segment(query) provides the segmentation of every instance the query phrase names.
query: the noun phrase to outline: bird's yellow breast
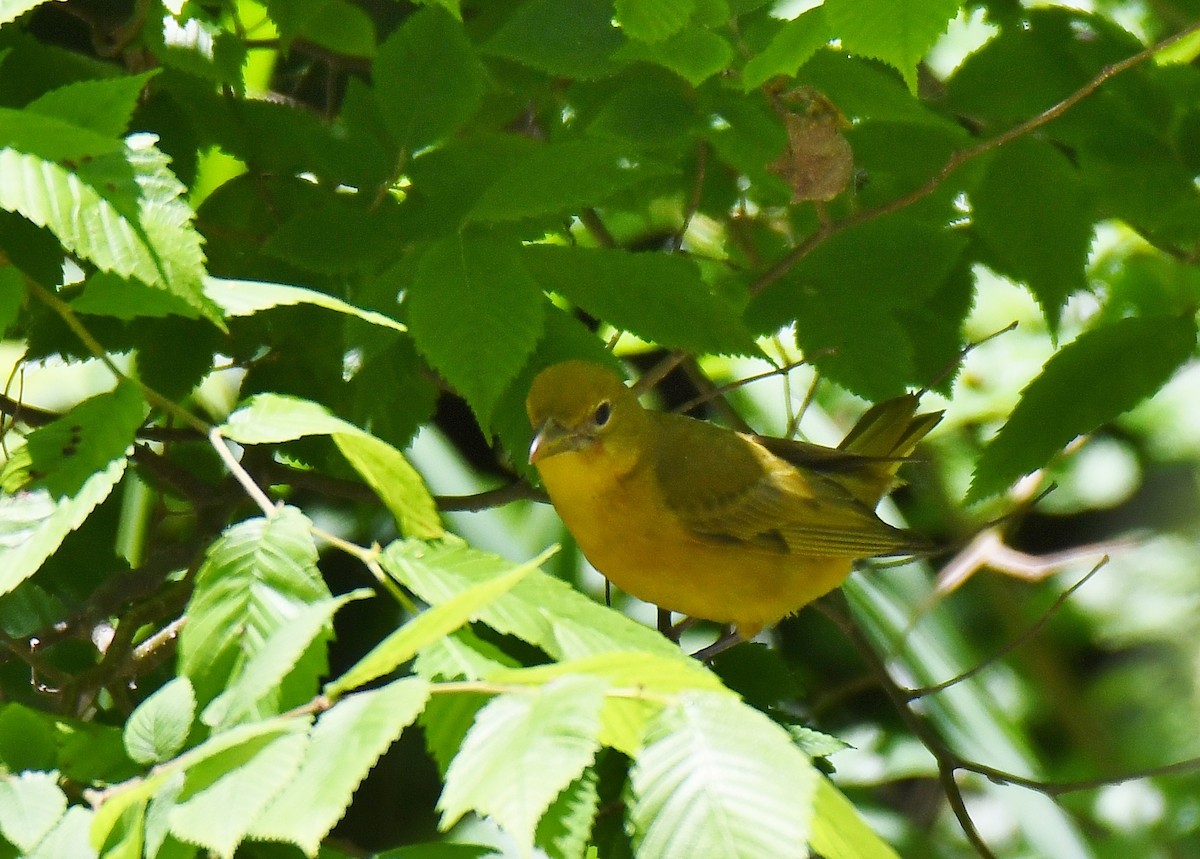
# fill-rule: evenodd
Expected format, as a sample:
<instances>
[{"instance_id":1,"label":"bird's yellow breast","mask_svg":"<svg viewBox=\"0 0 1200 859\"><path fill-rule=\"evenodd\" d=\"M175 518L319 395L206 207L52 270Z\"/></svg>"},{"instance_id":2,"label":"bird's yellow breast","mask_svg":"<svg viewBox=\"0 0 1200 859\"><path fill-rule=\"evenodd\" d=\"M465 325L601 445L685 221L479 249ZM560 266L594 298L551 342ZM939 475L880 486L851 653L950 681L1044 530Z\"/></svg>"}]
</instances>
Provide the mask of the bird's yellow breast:
<instances>
[{"instance_id":1,"label":"bird's yellow breast","mask_svg":"<svg viewBox=\"0 0 1200 859\"><path fill-rule=\"evenodd\" d=\"M763 627L840 585L852 567L850 559L803 557L759 545L710 538L689 532L671 512L652 469L643 463L624 474L615 473L601 443L590 449L558 455L536 463L545 487L558 512L592 565L622 590L650 603L692 616L736 624L741 636L751 638Z\"/></svg>"}]
</instances>

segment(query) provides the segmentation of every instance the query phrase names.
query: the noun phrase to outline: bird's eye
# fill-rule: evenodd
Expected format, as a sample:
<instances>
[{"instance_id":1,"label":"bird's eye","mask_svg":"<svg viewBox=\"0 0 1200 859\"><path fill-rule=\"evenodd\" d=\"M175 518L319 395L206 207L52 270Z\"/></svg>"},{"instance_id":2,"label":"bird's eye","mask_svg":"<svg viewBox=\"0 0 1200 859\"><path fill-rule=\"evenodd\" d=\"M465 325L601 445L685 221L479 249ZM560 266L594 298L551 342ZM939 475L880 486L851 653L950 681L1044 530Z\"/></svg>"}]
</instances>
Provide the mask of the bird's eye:
<instances>
[{"instance_id":1,"label":"bird's eye","mask_svg":"<svg viewBox=\"0 0 1200 859\"><path fill-rule=\"evenodd\" d=\"M595 426L602 427L607 424L611 416L611 404L607 401L602 401L596 408L593 415L593 422Z\"/></svg>"}]
</instances>

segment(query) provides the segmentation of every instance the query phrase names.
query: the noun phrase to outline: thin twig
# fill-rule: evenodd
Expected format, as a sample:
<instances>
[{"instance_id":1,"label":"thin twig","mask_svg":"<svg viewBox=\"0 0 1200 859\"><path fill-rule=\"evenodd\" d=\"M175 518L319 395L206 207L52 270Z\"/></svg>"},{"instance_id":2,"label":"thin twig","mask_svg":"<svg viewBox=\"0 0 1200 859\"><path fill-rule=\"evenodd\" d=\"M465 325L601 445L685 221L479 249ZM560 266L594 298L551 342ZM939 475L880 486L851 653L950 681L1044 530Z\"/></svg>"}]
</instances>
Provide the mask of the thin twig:
<instances>
[{"instance_id":1,"label":"thin twig","mask_svg":"<svg viewBox=\"0 0 1200 859\"><path fill-rule=\"evenodd\" d=\"M237 460L217 427L213 427L208 434L210 443L230 472L242 487L246 493L259 507L267 518L271 518L278 512L278 508L258 485Z\"/></svg>"}]
</instances>

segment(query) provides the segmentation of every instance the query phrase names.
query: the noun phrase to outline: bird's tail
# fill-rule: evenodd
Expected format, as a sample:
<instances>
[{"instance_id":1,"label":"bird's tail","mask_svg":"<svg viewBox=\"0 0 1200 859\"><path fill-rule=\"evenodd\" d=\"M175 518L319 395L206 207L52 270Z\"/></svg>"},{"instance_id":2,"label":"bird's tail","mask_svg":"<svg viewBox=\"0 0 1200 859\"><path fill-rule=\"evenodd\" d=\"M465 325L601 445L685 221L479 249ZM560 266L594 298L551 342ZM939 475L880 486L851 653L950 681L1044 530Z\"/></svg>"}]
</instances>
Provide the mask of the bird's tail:
<instances>
[{"instance_id":1,"label":"bird's tail","mask_svg":"<svg viewBox=\"0 0 1200 859\"><path fill-rule=\"evenodd\" d=\"M919 398L911 393L876 404L864 414L839 445L840 450L862 456L863 460L857 467L838 476L838 481L859 500L872 507L895 485L895 473L901 463L910 456L918 443L942 418L942 412L916 414Z\"/></svg>"}]
</instances>

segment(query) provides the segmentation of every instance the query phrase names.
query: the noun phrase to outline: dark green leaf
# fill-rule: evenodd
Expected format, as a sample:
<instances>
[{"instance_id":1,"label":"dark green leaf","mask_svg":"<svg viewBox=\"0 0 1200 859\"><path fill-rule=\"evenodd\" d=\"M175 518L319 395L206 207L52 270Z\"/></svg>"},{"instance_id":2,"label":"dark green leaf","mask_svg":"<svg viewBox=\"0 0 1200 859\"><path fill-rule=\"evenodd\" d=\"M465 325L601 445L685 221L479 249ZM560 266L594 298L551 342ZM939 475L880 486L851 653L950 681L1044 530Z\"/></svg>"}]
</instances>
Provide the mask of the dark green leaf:
<instances>
[{"instance_id":1,"label":"dark green leaf","mask_svg":"<svg viewBox=\"0 0 1200 859\"><path fill-rule=\"evenodd\" d=\"M544 311L539 287L525 269L517 243L489 235L466 234L449 236L430 248L421 259L416 278L407 298L413 341L425 357L467 401L486 430L494 408L505 387L514 378L542 334Z\"/></svg>"},{"instance_id":2,"label":"dark green leaf","mask_svg":"<svg viewBox=\"0 0 1200 859\"><path fill-rule=\"evenodd\" d=\"M483 47L489 53L516 61L548 74L588 80L608 76L617 67L610 59L613 52L626 41L620 31L612 26L613 6L610 0L530 0L521 6Z\"/></svg>"},{"instance_id":3,"label":"dark green leaf","mask_svg":"<svg viewBox=\"0 0 1200 859\"><path fill-rule=\"evenodd\" d=\"M997 493L1018 478L1046 464L1049 458L1075 437L1093 431L1156 392L1191 354L1196 342L1196 323L1190 318L1150 317L1128 318L1086 332L1055 354L1046 364L1041 374L1024 389L1021 399L1009 419L984 450L977 464L967 499L976 501Z\"/></svg>"},{"instance_id":4,"label":"dark green leaf","mask_svg":"<svg viewBox=\"0 0 1200 859\"><path fill-rule=\"evenodd\" d=\"M1070 294L1087 287L1085 271L1095 216L1076 169L1060 152L1048 144L1026 138L1003 147L993 160L980 187L971 194L974 229L986 244L999 271L1026 283L1037 298L1052 328L1056 328L1062 308Z\"/></svg>"},{"instance_id":5,"label":"dark green leaf","mask_svg":"<svg viewBox=\"0 0 1200 859\"><path fill-rule=\"evenodd\" d=\"M410 16L401 27L380 46L374 65L375 88L381 114L401 145L414 154L444 139L469 119L478 107L484 87L483 71L460 22L441 9L426 8Z\"/></svg>"},{"instance_id":6,"label":"dark green leaf","mask_svg":"<svg viewBox=\"0 0 1200 859\"><path fill-rule=\"evenodd\" d=\"M823 7L831 30L841 41L845 49L853 53L882 60L900 71L912 92L917 91L917 64L959 11L959 0L827 0Z\"/></svg>"},{"instance_id":7,"label":"dark green leaf","mask_svg":"<svg viewBox=\"0 0 1200 859\"><path fill-rule=\"evenodd\" d=\"M799 68L812 57L815 52L830 41L831 33L822 6L808 11L782 25L767 47L747 61L742 73L742 85L747 90L755 89L777 75L795 76Z\"/></svg>"},{"instance_id":8,"label":"dark green leaf","mask_svg":"<svg viewBox=\"0 0 1200 859\"><path fill-rule=\"evenodd\" d=\"M48 92L26 105L25 110L60 120L110 138L118 138L125 133L131 116L146 85L158 72L154 70L137 75L75 82Z\"/></svg>"},{"instance_id":9,"label":"dark green leaf","mask_svg":"<svg viewBox=\"0 0 1200 859\"><path fill-rule=\"evenodd\" d=\"M630 37L646 42L658 42L676 33L685 25L695 9L695 0L615 0L616 19L620 26Z\"/></svg>"},{"instance_id":10,"label":"dark green leaf","mask_svg":"<svg viewBox=\"0 0 1200 859\"><path fill-rule=\"evenodd\" d=\"M683 256L658 253L631 253L626 251L532 244L522 252L525 264L544 290L558 293L600 320L668 348L692 352L753 355L759 352L753 338L741 323L737 309L705 285L695 264Z\"/></svg>"}]
</instances>

